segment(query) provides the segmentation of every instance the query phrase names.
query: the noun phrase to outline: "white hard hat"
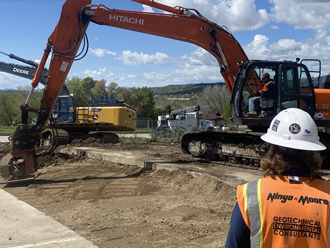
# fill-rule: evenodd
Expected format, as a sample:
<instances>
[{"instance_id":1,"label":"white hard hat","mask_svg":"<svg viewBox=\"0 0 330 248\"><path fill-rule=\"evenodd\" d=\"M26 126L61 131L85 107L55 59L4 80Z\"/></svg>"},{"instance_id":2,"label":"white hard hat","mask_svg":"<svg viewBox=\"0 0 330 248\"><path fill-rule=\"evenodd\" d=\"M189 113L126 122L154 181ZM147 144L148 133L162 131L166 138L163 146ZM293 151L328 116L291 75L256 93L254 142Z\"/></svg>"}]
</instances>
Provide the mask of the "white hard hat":
<instances>
[{"instance_id":1,"label":"white hard hat","mask_svg":"<svg viewBox=\"0 0 330 248\"><path fill-rule=\"evenodd\" d=\"M261 139L268 143L284 147L295 149L311 151L319 151L327 149L319 140L318 132L316 125L314 121L308 113L300 109L296 108L290 108L282 111L274 117L265 135L261 136Z\"/></svg>"}]
</instances>

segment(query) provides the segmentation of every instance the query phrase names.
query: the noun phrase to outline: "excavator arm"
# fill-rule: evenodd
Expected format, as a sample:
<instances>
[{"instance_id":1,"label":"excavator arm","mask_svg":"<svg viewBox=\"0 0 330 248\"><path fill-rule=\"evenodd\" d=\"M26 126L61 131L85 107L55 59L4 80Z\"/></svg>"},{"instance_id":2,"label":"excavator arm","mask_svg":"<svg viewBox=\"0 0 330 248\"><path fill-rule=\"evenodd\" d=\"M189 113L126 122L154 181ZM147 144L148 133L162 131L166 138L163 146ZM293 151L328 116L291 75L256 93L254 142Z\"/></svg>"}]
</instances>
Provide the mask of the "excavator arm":
<instances>
[{"instance_id":1,"label":"excavator arm","mask_svg":"<svg viewBox=\"0 0 330 248\"><path fill-rule=\"evenodd\" d=\"M33 89L38 85L40 75L50 53L52 50L52 55L50 60L50 64L46 81L46 85L40 108L39 117L36 125L44 128L46 122L57 100L59 94L64 84L73 62L77 59L77 55L80 45L83 40L87 28L89 23L89 18L85 18L82 14L83 9L91 2L87 0L71 1L66 1L63 6L60 19L54 31L48 39L48 42L43 55L41 61L34 78L31 83Z\"/></svg>"},{"instance_id":2,"label":"excavator arm","mask_svg":"<svg viewBox=\"0 0 330 248\"><path fill-rule=\"evenodd\" d=\"M6 155L0 162L0 168L2 177L8 180L12 180L24 178L31 176L37 171L38 167L35 146L39 140L57 100L73 62L77 57L78 50L83 39L90 20L83 15L84 9L90 5L90 0L69 0L64 3L59 21L52 34L48 39L47 44L42 57L31 84L32 88L25 104L21 106L22 116L22 124L18 125L15 131L11 137L12 143L12 152ZM38 85L48 57L51 53L50 65L46 79L44 92L39 109L30 108L28 104L33 94L34 90ZM27 122L29 112L36 112L38 115L37 123L29 125Z\"/></svg>"}]
</instances>

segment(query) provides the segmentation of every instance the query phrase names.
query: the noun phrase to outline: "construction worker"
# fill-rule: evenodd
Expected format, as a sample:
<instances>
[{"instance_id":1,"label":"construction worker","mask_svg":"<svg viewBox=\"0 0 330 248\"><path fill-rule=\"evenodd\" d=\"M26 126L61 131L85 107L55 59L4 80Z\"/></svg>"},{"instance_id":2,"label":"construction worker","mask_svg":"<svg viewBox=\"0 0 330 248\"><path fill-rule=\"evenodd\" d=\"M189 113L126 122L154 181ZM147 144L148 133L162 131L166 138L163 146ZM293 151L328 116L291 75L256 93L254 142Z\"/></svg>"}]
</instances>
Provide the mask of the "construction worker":
<instances>
[{"instance_id":1,"label":"construction worker","mask_svg":"<svg viewBox=\"0 0 330 248\"><path fill-rule=\"evenodd\" d=\"M265 172L265 177L237 187L237 202L234 208L230 224L230 228L225 248L266 247L278 248L289 247L329 247L330 229L330 185L328 181L322 179L316 172L321 166L322 160L318 151L327 149L319 140L317 128L314 121L309 114L302 110L294 108L290 108L282 111L274 117L266 134L260 138L271 145L265 159L261 161L261 167Z\"/></svg>"},{"instance_id":2,"label":"construction worker","mask_svg":"<svg viewBox=\"0 0 330 248\"><path fill-rule=\"evenodd\" d=\"M269 73L265 72L264 74L263 72L261 79L263 83L264 86L263 87L260 91L256 93L256 95L250 98L249 99L248 103L249 111L247 114L247 116L257 116L258 114L259 109L260 105L260 101L261 97L265 97L274 98L276 89L274 82L274 81L271 80L270 77Z\"/></svg>"}]
</instances>

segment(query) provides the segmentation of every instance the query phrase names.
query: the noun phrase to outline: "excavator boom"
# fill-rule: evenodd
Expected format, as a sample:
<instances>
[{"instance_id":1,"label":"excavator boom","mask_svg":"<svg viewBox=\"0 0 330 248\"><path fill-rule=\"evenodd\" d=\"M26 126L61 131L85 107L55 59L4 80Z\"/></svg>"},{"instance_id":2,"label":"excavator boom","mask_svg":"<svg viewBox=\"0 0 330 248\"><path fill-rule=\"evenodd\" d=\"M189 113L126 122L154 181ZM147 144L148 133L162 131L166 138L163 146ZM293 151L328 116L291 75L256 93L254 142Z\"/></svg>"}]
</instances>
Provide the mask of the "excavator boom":
<instances>
[{"instance_id":1,"label":"excavator boom","mask_svg":"<svg viewBox=\"0 0 330 248\"><path fill-rule=\"evenodd\" d=\"M148 1L136 0L136 2L146 4L152 7L157 7L165 11L171 12L172 14L151 13L113 9L108 8L102 5L91 5L92 15L91 22L101 25L106 25L154 35L191 43L203 48L214 56L217 60L221 69L221 74L225 81L227 87L230 93L234 84L235 78L239 68L238 61L248 61L246 54L237 41L226 29L208 20L204 17L193 13L189 10L182 7L178 7L174 8L157 3L153 1Z\"/></svg>"}]
</instances>

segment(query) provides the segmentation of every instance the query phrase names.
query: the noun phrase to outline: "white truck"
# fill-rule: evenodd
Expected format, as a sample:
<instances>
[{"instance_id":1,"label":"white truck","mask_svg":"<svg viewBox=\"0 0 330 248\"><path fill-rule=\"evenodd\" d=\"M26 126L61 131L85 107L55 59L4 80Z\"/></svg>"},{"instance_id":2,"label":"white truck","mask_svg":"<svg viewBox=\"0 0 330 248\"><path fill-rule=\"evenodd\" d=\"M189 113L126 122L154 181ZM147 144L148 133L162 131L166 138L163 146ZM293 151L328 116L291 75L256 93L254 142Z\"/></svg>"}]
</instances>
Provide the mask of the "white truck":
<instances>
[{"instance_id":1,"label":"white truck","mask_svg":"<svg viewBox=\"0 0 330 248\"><path fill-rule=\"evenodd\" d=\"M201 128L204 131L212 131L214 130L214 126L212 122L208 120L204 120L203 115L200 111L200 107L199 106L195 106L193 107L192 107L171 111L168 115L164 116L158 116L157 126L157 130L160 131L173 130L179 127L183 128L185 131L190 132L195 127ZM189 111L195 111L193 112L187 112Z\"/></svg>"}]
</instances>

